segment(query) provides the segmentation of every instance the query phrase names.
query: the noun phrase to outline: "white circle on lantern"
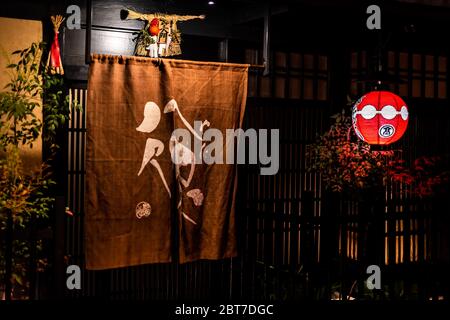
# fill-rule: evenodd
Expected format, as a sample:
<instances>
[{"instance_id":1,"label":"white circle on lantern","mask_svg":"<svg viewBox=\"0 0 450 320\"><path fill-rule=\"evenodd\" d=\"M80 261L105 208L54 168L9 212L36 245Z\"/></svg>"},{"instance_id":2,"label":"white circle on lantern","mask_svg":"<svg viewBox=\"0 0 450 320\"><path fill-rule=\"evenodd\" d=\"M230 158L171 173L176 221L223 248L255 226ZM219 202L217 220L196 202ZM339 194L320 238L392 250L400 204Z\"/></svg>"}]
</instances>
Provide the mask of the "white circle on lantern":
<instances>
[{"instance_id":1,"label":"white circle on lantern","mask_svg":"<svg viewBox=\"0 0 450 320\"><path fill-rule=\"evenodd\" d=\"M382 108L381 113L382 117L389 120L394 119L397 114L397 112L394 106L390 105L387 105Z\"/></svg>"},{"instance_id":2,"label":"white circle on lantern","mask_svg":"<svg viewBox=\"0 0 450 320\"><path fill-rule=\"evenodd\" d=\"M369 120L375 117L376 113L377 113L376 108L372 105L365 105L360 112L361 115L364 119Z\"/></svg>"},{"instance_id":3,"label":"white circle on lantern","mask_svg":"<svg viewBox=\"0 0 450 320\"><path fill-rule=\"evenodd\" d=\"M400 114L403 120L407 120L409 115L408 110L406 106L402 106L401 109Z\"/></svg>"},{"instance_id":4,"label":"white circle on lantern","mask_svg":"<svg viewBox=\"0 0 450 320\"><path fill-rule=\"evenodd\" d=\"M393 136L395 132L395 127L390 124L385 124L380 127L378 133L380 137L384 138L388 138Z\"/></svg>"}]
</instances>

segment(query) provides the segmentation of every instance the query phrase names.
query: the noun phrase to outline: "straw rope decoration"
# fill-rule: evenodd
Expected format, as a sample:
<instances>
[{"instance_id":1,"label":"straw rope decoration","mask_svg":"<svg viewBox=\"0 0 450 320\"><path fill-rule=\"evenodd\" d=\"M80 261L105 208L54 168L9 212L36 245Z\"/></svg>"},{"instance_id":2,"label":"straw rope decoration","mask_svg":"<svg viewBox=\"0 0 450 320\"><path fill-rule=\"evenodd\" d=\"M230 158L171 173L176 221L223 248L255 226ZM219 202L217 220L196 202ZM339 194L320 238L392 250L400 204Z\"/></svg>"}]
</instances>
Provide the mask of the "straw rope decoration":
<instances>
[{"instance_id":1,"label":"straw rope decoration","mask_svg":"<svg viewBox=\"0 0 450 320\"><path fill-rule=\"evenodd\" d=\"M64 20L64 17L60 15L51 16L51 20L54 28L54 38L50 50L47 62L47 66L50 73L55 74L59 74L63 75L64 73L60 52L60 47L58 37L59 33L59 29Z\"/></svg>"}]
</instances>

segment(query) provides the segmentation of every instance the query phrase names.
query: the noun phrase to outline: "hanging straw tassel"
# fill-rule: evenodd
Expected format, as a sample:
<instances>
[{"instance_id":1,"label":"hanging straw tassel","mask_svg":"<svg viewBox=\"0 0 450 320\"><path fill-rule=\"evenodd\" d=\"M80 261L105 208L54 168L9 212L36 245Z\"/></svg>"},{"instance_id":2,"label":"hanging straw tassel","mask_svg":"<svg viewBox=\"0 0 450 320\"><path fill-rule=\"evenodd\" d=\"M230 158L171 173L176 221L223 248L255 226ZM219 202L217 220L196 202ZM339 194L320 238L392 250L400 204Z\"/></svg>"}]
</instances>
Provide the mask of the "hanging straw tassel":
<instances>
[{"instance_id":1,"label":"hanging straw tassel","mask_svg":"<svg viewBox=\"0 0 450 320\"><path fill-rule=\"evenodd\" d=\"M64 73L60 52L60 47L58 37L59 33L59 29L64 19L60 14L55 16L51 16L51 20L54 28L54 38L50 50L47 62L47 66L51 74L59 74L63 75Z\"/></svg>"}]
</instances>

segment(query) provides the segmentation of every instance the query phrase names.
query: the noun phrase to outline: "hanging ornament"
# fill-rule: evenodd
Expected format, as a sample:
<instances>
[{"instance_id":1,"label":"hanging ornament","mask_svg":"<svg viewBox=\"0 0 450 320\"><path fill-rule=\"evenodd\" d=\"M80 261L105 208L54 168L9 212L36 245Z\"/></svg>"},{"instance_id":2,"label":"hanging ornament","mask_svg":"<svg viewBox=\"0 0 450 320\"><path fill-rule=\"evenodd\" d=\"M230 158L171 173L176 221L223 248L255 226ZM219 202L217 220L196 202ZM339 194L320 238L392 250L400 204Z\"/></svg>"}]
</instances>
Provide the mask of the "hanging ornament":
<instances>
[{"instance_id":1,"label":"hanging ornament","mask_svg":"<svg viewBox=\"0 0 450 320\"><path fill-rule=\"evenodd\" d=\"M64 73L60 52L60 47L58 37L59 33L59 29L64 19L60 14L55 16L51 16L51 20L53 25L54 31L54 37L51 46L47 62L47 67L51 74L59 74L63 75Z\"/></svg>"},{"instance_id":2,"label":"hanging ornament","mask_svg":"<svg viewBox=\"0 0 450 320\"><path fill-rule=\"evenodd\" d=\"M409 115L408 108L402 98L388 91L372 91L359 99L353 107L352 114L353 128L357 136L362 140L370 144L381 145L387 145L397 141L403 136L407 128Z\"/></svg>"},{"instance_id":3,"label":"hanging ornament","mask_svg":"<svg viewBox=\"0 0 450 320\"><path fill-rule=\"evenodd\" d=\"M128 9L123 9L120 13L121 20L139 20L147 22L144 28L134 40L136 42L135 55L139 56L158 57L166 57L179 55L182 53L180 43L181 45L181 34L178 28L178 23L195 19L205 19L205 15L177 15L173 14L153 13L144 14Z\"/></svg>"}]
</instances>

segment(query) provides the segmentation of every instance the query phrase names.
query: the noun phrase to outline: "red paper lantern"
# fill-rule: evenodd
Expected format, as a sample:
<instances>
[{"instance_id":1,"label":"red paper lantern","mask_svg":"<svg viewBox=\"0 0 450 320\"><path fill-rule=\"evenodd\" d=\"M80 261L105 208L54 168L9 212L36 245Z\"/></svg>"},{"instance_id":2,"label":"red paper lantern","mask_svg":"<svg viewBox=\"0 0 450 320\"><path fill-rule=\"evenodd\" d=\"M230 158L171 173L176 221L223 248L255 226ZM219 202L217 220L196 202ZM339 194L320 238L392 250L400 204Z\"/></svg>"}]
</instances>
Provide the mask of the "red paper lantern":
<instances>
[{"instance_id":1,"label":"red paper lantern","mask_svg":"<svg viewBox=\"0 0 450 320\"><path fill-rule=\"evenodd\" d=\"M353 107L352 114L353 127L356 134L360 139L370 144L387 145L400 139L406 130L409 116L408 109L404 101L399 96L387 91L374 91L365 95L358 100Z\"/></svg>"}]
</instances>

